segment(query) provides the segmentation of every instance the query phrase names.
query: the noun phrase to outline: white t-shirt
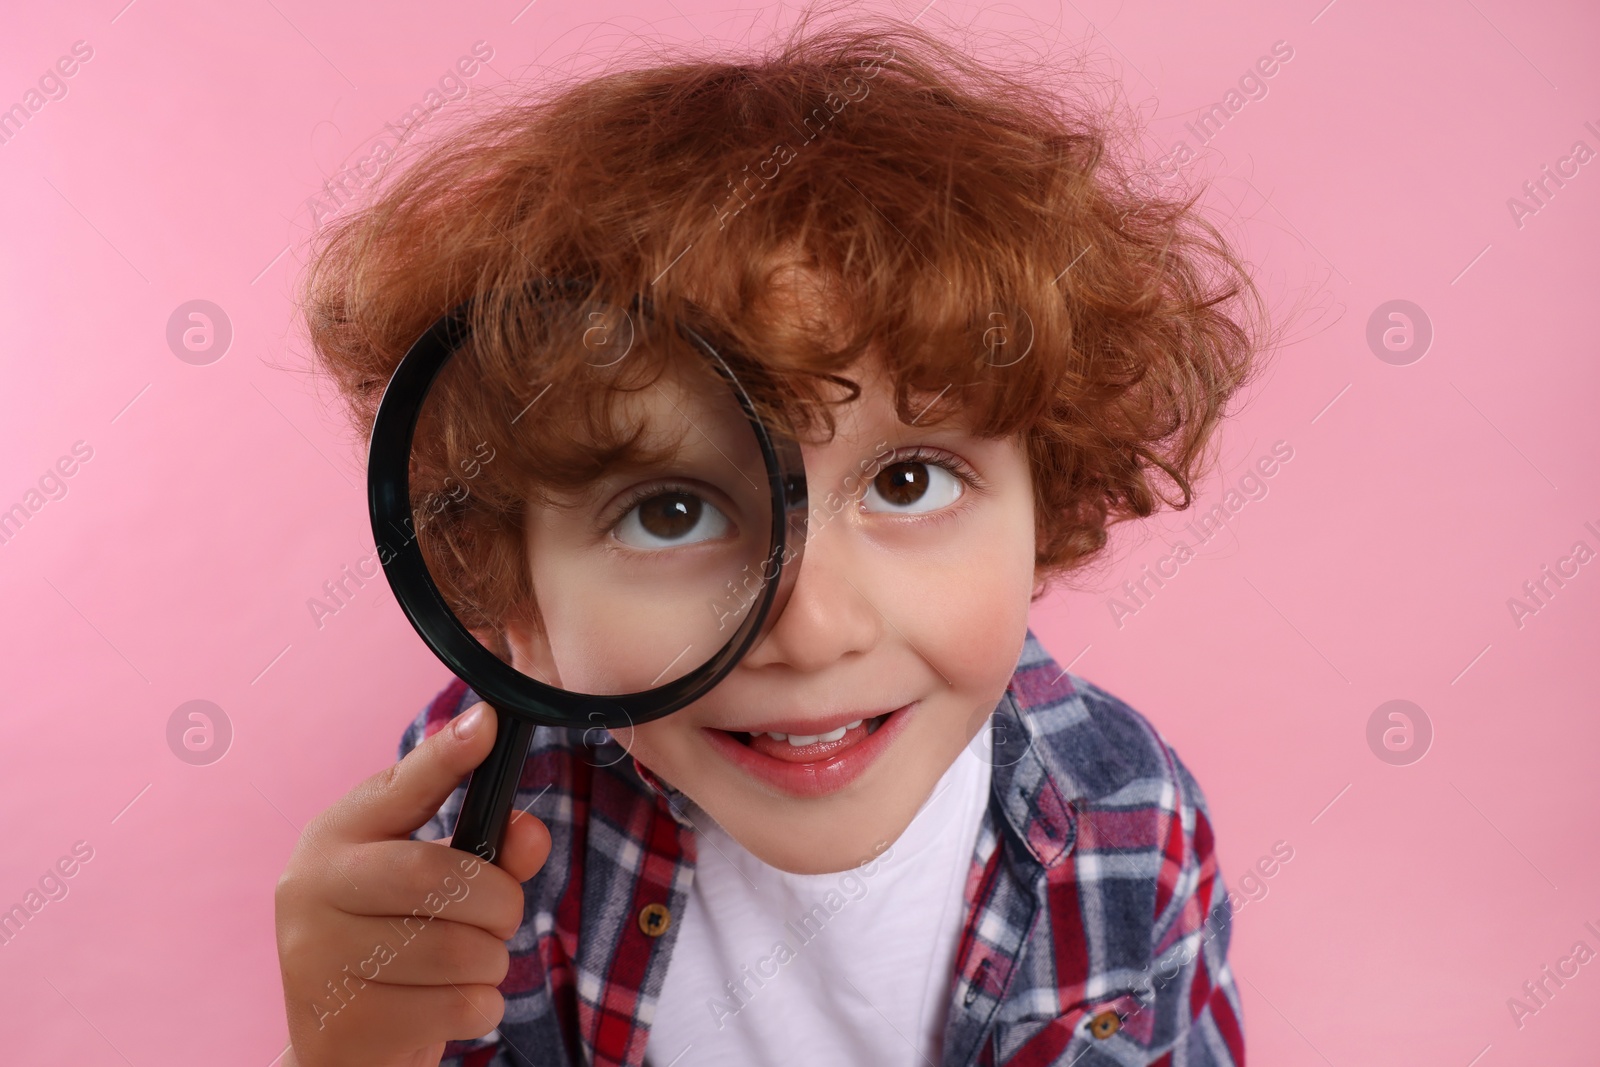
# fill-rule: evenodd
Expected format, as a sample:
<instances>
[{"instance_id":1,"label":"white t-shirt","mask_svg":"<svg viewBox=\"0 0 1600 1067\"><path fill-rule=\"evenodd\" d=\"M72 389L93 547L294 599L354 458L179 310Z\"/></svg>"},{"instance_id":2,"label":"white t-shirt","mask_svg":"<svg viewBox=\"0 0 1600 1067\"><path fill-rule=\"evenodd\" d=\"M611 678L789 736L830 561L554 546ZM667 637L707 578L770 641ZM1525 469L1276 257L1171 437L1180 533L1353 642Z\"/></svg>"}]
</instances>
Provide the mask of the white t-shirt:
<instances>
[{"instance_id":1,"label":"white t-shirt","mask_svg":"<svg viewBox=\"0 0 1600 1067\"><path fill-rule=\"evenodd\" d=\"M846 872L806 876L783 872L754 857L696 805L687 806L696 827L697 859L693 882L653 1021L646 1056L647 1067L757 1067L806 1064L924 1067L940 1061L954 958L961 930L964 886L990 788L990 765L968 745L954 761L901 836L874 860Z\"/></svg>"}]
</instances>

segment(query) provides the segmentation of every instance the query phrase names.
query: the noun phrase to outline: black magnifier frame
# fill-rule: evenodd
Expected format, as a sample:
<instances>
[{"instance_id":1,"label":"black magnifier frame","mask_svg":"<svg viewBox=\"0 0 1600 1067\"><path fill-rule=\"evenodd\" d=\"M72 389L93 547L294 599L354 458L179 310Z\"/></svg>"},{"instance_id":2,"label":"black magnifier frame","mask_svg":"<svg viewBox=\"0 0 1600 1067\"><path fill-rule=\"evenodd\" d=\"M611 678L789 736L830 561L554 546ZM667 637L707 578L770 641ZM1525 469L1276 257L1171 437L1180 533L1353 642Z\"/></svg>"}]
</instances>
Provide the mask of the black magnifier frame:
<instances>
[{"instance_id":1,"label":"black magnifier frame","mask_svg":"<svg viewBox=\"0 0 1600 1067\"><path fill-rule=\"evenodd\" d=\"M535 725L603 730L652 721L692 703L719 683L779 616L792 586L806 539L807 493L803 460L798 445L790 438L770 433L738 377L711 342L684 322L674 325L718 373L743 409L760 447L772 504L770 544L760 574L760 589L744 619L717 653L692 671L661 686L630 694L590 695L559 689L526 676L493 654L456 618L429 572L415 531L410 496L410 460L415 429L424 401L440 371L470 337L468 317L476 300L468 299L440 317L411 345L389 380L375 414L368 449L368 509L380 562L402 611L427 646L498 713L499 726L492 752L472 774L451 845L494 863L499 855L513 797ZM547 279L530 283L529 289L558 289L563 297L582 297L590 286L575 279ZM635 295L629 309L644 316L653 315L648 300Z\"/></svg>"}]
</instances>

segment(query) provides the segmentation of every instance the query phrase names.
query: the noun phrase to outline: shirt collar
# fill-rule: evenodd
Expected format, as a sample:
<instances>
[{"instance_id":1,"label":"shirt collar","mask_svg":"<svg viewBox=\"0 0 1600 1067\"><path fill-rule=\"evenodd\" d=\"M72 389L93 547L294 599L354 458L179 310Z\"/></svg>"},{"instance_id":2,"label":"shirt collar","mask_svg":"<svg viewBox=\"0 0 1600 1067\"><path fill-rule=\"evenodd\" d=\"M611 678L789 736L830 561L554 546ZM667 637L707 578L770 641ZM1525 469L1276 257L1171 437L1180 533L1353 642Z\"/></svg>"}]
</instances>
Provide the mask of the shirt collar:
<instances>
[{"instance_id":1,"label":"shirt collar","mask_svg":"<svg viewBox=\"0 0 1600 1067\"><path fill-rule=\"evenodd\" d=\"M1010 687L998 703L988 726L993 740L987 751L992 762L991 792L993 805L997 807L1013 836L1039 866L1050 868L1065 859L1076 837L1075 814L1071 806L1077 795L1069 778L1065 783L1053 771L1043 737Z\"/></svg>"},{"instance_id":2,"label":"shirt collar","mask_svg":"<svg viewBox=\"0 0 1600 1067\"><path fill-rule=\"evenodd\" d=\"M1078 814L1086 804L1115 783L1129 781L1135 771L1121 754L1121 747L1101 731L1073 677L1049 655L1029 628L1010 683L996 707L990 727L994 732L992 792L1012 834L1034 860L1048 869L1065 861L1076 841Z\"/></svg>"},{"instance_id":3,"label":"shirt collar","mask_svg":"<svg viewBox=\"0 0 1600 1067\"><path fill-rule=\"evenodd\" d=\"M687 807L690 801L686 794L658 777L644 765L630 752L627 758L636 775L647 791L653 794L664 802L670 814L680 825L692 829L696 828L688 814Z\"/></svg>"}]
</instances>

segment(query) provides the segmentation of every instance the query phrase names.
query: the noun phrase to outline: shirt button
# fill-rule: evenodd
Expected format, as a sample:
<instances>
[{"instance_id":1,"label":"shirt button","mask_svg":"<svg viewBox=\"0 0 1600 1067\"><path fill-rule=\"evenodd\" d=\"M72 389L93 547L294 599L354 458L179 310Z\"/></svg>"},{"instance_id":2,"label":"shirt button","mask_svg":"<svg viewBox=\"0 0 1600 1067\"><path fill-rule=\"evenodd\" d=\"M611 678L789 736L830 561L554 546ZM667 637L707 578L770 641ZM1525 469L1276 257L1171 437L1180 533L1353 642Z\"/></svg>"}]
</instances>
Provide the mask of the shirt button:
<instances>
[{"instance_id":1,"label":"shirt button","mask_svg":"<svg viewBox=\"0 0 1600 1067\"><path fill-rule=\"evenodd\" d=\"M1108 1038L1120 1029L1121 1018L1115 1011L1106 1010L1098 1013L1092 1017L1089 1026L1090 1033L1098 1039Z\"/></svg>"},{"instance_id":2,"label":"shirt button","mask_svg":"<svg viewBox=\"0 0 1600 1067\"><path fill-rule=\"evenodd\" d=\"M671 921L671 913L665 905L658 903L652 903L645 906L639 913L638 922L641 931L649 937L659 937L667 930Z\"/></svg>"}]
</instances>

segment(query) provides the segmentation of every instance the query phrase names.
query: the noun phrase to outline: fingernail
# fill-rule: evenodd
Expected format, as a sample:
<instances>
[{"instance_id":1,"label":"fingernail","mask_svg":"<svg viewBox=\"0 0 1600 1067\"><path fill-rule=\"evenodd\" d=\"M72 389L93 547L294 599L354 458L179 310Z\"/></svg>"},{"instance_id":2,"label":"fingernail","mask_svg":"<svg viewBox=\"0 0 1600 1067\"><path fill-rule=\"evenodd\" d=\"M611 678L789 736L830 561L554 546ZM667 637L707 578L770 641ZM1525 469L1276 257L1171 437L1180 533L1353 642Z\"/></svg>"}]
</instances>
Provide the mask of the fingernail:
<instances>
[{"instance_id":1,"label":"fingernail","mask_svg":"<svg viewBox=\"0 0 1600 1067\"><path fill-rule=\"evenodd\" d=\"M486 710L486 704L479 703L463 715L457 718L452 727L456 736L463 740L469 740L481 728Z\"/></svg>"}]
</instances>

